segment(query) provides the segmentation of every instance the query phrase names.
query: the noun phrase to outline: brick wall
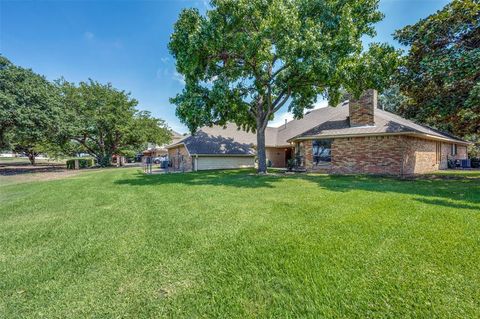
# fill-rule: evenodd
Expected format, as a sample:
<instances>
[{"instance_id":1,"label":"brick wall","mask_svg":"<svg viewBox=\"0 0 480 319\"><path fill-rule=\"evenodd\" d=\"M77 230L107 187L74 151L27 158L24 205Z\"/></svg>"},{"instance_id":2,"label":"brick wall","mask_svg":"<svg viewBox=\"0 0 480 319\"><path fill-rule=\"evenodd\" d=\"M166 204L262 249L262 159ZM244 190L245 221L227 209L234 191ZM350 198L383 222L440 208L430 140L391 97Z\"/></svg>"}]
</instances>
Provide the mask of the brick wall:
<instances>
[{"instance_id":1,"label":"brick wall","mask_svg":"<svg viewBox=\"0 0 480 319\"><path fill-rule=\"evenodd\" d=\"M312 140L307 140L303 142L304 148L304 155L303 153L304 159L304 164L307 169L312 169L313 167L314 162L313 161L313 153Z\"/></svg>"},{"instance_id":2,"label":"brick wall","mask_svg":"<svg viewBox=\"0 0 480 319\"><path fill-rule=\"evenodd\" d=\"M441 158L440 169L447 169L448 167L448 159L455 159L453 160L462 159L466 159L468 158L467 151L467 146L459 145L457 143L457 155L451 155L451 147L452 143L443 143L442 141L441 154Z\"/></svg>"},{"instance_id":3,"label":"brick wall","mask_svg":"<svg viewBox=\"0 0 480 319\"><path fill-rule=\"evenodd\" d=\"M467 159L468 157L468 153L467 146L465 146L457 145L457 152L456 159Z\"/></svg>"},{"instance_id":4,"label":"brick wall","mask_svg":"<svg viewBox=\"0 0 480 319\"><path fill-rule=\"evenodd\" d=\"M451 151L452 143L440 142L410 137L405 137L408 145L407 154L414 157L415 160L413 164L409 162L405 164L405 168L406 174L421 174L448 168L448 159L467 159L467 147L462 145L457 145L457 155L451 155ZM437 147L440 152L440 154L437 154Z\"/></svg>"},{"instance_id":5,"label":"brick wall","mask_svg":"<svg viewBox=\"0 0 480 319\"><path fill-rule=\"evenodd\" d=\"M402 175L404 142L402 136L381 136L379 137L364 137L342 138L334 139L332 143L332 157L331 172L343 174L357 173Z\"/></svg>"},{"instance_id":6,"label":"brick wall","mask_svg":"<svg viewBox=\"0 0 480 319\"><path fill-rule=\"evenodd\" d=\"M192 171L192 159L189 155L186 148L182 145L176 146L178 147L168 149L168 154L171 165L170 169L172 170L179 171L183 171L181 170L188 171Z\"/></svg>"},{"instance_id":7,"label":"brick wall","mask_svg":"<svg viewBox=\"0 0 480 319\"><path fill-rule=\"evenodd\" d=\"M272 161L272 166L274 167L278 167L282 168L286 167L286 160L285 162L286 153L285 148L275 148L267 147L266 150L266 158Z\"/></svg>"},{"instance_id":8,"label":"brick wall","mask_svg":"<svg viewBox=\"0 0 480 319\"><path fill-rule=\"evenodd\" d=\"M450 156L451 148L450 150L451 144L449 143L441 143L441 160L439 165L439 169L447 169L448 167L448 159Z\"/></svg>"},{"instance_id":9,"label":"brick wall","mask_svg":"<svg viewBox=\"0 0 480 319\"><path fill-rule=\"evenodd\" d=\"M374 111L377 107L377 91L371 89L364 92L358 100L350 99L349 102L349 114L350 126L354 127L359 126L374 125Z\"/></svg>"},{"instance_id":10,"label":"brick wall","mask_svg":"<svg viewBox=\"0 0 480 319\"><path fill-rule=\"evenodd\" d=\"M368 137L338 138L333 140L332 147L332 164L330 170L333 173L339 173L343 174L354 173L380 174L395 175L405 175L422 174L438 170L447 168L447 158L463 159L467 159L467 150L466 146L457 145L457 156L451 156L451 143L447 143L407 136L381 136L379 137ZM308 167L310 170L312 167L310 159ZM311 153L311 142L309 141L310 155Z\"/></svg>"},{"instance_id":11,"label":"brick wall","mask_svg":"<svg viewBox=\"0 0 480 319\"><path fill-rule=\"evenodd\" d=\"M442 167L441 154L437 154L437 147L442 148L441 142L416 138L406 136L408 137L404 137L405 148L404 163L404 175L422 174L439 170Z\"/></svg>"}]
</instances>

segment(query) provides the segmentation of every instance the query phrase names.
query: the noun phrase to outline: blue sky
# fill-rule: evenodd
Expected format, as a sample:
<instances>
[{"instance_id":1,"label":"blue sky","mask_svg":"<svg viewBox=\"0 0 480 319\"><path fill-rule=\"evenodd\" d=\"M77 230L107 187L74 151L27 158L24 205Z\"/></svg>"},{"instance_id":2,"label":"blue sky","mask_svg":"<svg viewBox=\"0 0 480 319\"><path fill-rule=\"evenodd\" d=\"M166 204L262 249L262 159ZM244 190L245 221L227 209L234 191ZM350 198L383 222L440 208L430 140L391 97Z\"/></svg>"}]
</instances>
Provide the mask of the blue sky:
<instances>
[{"instance_id":1,"label":"blue sky","mask_svg":"<svg viewBox=\"0 0 480 319\"><path fill-rule=\"evenodd\" d=\"M151 111L154 116L165 119L172 128L183 133L186 129L175 116L175 107L169 103L169 98L181 91L183 84L181 77L175 72L174 62L168 51L167 46L175 22L181 9L187 7L196 7L205 12L207 1L185 0L156 1L112 0L28 1L0 0L0 53L17 65L30 68L52 80L64 76L68 81L78 82L91 78L104 83L110 82L116 87L130 92L139 102L139 108ZM392 34L395 30L429 15L442 8L449 1L443 0L380 0L380 9L385 15L384 20L377 24L377 36L372 40L399 45L392 39ZM280 124L290 117L285 110L281 109L272 125Z\"/></svg>"}]
</instances>

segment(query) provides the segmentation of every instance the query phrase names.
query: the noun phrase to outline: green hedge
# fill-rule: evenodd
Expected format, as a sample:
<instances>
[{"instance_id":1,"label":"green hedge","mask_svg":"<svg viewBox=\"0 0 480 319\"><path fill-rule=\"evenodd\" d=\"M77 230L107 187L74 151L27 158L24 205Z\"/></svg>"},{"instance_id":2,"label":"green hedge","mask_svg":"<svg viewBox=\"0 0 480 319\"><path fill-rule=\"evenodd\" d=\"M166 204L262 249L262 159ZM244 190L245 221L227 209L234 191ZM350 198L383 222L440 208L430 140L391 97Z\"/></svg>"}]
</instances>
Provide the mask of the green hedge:
<instances>
[{"instance_id":1,"label":"green hedge","mask_svg":"<svg viewBox=\"0 0 480 319\"><path fill-rule=\"evenodd\" d=\"M81 158L79 159L71 159L66 161L67 170L68 169L75 169L75 160L78 160L79 162L79 167L80 169L92 167L95 164L94 159L90 158Z\"/></svg>"}]
</instances>

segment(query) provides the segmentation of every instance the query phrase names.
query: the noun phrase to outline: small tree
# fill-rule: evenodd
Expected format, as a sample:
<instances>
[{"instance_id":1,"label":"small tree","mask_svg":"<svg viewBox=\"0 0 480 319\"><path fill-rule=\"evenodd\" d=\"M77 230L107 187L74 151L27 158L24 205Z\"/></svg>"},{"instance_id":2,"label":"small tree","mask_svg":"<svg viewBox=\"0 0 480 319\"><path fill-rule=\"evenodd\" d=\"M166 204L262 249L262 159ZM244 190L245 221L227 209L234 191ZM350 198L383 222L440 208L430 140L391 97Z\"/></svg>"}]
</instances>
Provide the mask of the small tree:
<instances>
[{"instance_id":1,"label":"small tree","mask_svg":"<svg viewBox=\"0 0 480 319\"><path fill-rule=\"evenodd\" d=\"M0 143L2 148L8 147L19 153L26 153L32 165L35 165L35 156L47 148L54 139L62 120L60 115L59 98L59 93L55 86L43 77L30 70L13 65L8 59L0 56Z\"/></svg>"},{"instance_id":2,"label":"small tree","mask_svg":"<svg viewBox=\"0 0 480 319\"><path fill-rule=\"evenodd\" d=\"M164 121L151 117L150 113L136 110L137 101L131 98L129 94L115 89L110 84L104 85L91 80L87 82L81 82L78 86L64 81L57 82L62 89L64 110L68 120L64 130L64 135L68 140L72 140L81 145L87 153L95 157L101 166L109 166L113 154L122 155L122 152L128 153L141 147L144 143L149 142L161 144L170 141L171 133Z\"/></svg>"},{"instance_id":3,"label":"small tree","mask_svg":"<svg viewBox=\"0 0 480 319\"><path fill-rule=\"evenodd\" d=\"M362 52L362 36L375 34L373 24L381 20L382 15L378 10L378 0L331 0L327 1L305 0L213 0L209 11L203 16L195 9L183 10L174 28L168 48L175 58L178 72L185 76L186 84L183 91L171 100L177 107L177 116L193 131L204 125L222 125L232 121L243 129L256 131L257 137L258 173L265 173L267 169L265 151L265 130L269 121L279 109L286 105L296 118L302 117L304 109L313 107L318 95L322 95L335 104L339 97L339 89L343 88L357 96L366 88L382 88L384 79L390 75L395 67L397 54L390 46L373 44L367 52Z\"/></svg>"}]
</instances>

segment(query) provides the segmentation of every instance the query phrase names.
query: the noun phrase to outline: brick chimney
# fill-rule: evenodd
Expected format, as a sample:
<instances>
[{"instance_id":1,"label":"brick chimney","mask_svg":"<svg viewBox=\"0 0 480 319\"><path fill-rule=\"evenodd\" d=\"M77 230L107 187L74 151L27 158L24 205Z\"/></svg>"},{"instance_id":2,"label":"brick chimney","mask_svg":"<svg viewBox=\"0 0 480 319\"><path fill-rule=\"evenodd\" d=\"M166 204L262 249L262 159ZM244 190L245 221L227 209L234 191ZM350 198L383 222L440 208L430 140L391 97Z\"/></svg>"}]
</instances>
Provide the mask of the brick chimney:
<instances>
[{"instance_id":1,"label":"brick chimney","mask_svg":"<svg viewBox=\"0 0 480 319\"><path fill-rule=\"evenodd\" d=\"M368 126L374 126L374 112L377 107L377 91L373 89L369 89L364 92L358 100L353 99L353 98L349 100L349 118L351 127Z\"/></svg>"}]
</instances>

